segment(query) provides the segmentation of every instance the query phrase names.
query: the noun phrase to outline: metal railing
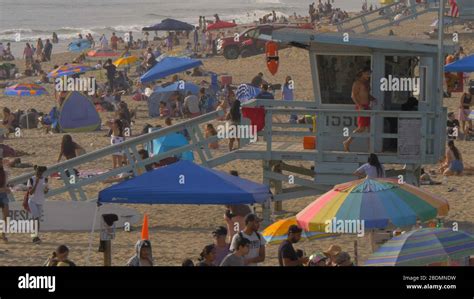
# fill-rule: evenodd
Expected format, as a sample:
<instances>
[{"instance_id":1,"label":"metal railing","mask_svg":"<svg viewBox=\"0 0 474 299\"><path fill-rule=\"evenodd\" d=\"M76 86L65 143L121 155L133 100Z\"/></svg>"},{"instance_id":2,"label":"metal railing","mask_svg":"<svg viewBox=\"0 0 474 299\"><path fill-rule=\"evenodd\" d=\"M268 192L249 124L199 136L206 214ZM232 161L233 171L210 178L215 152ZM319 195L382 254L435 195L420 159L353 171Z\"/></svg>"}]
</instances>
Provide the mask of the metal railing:
<instances>
[{"instance_id":1,"label":"metal railing","mask_svg":"<svg viewBox=\"0 0 474 299\"><path fill-rule=\"evenodd\" d=\"M216 136L204 138L199 125L213 120L224 115L224 111L215 111L189 120L142 135L131 138L119 144L112 145L77 157L72 159L48 166L48 170L43 174L47 176L54 173L60 173L61 179L64 185L56 189L51 188L47 195L49 197L68 192L72 200L77 200L76 192L82 201L88 199L82 187L105 180L120 174L132 171L136 175L147 165L184 152L193 151L197 152L203 165L207 166L207 160L213 159L207 144L218 141ZM154 140L172 133L182 132L183 130L187 130L191 138L191 143L187 145L162 153L146 159L141 159L137 148ZM71 173L74 173L73 169L87 163L106 158L119 151L123 152L129 163L121 167L110 170L102 174L87 178L81 179L66 175L66 169ZM8 181L8 185L13 185L22 184L35 174L31 172L13 178Z\"/></svg>"}]
</instances>

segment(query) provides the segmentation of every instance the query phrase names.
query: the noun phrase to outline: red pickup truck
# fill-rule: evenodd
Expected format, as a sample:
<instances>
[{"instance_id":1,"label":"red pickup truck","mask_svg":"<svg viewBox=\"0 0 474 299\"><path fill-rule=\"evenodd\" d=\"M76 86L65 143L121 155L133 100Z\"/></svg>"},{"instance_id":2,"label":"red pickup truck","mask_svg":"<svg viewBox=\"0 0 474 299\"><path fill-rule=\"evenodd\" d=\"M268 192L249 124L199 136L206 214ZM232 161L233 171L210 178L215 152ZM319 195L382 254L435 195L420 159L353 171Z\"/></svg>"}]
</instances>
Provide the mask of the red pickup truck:
<instances>
[{"instance_id":1,"label":"red pickup truck","mask_svg":"<svg viewBox=\"0 0 474 299\"><path fill-rule=\"evenodd\" d=\"M237 59L239 56L243 58L263 53L265 50L265 45L268 40L271 40L273 31L282 28L289 28L312 29L312 24L293 25L283 24L266 24L249 28L240 33L241 34L236 33L232 36L223 38L217 41L217 53L223 55L227 59ZM285 45L280 45L282 49Z\"/></svg>"}]
</instances>

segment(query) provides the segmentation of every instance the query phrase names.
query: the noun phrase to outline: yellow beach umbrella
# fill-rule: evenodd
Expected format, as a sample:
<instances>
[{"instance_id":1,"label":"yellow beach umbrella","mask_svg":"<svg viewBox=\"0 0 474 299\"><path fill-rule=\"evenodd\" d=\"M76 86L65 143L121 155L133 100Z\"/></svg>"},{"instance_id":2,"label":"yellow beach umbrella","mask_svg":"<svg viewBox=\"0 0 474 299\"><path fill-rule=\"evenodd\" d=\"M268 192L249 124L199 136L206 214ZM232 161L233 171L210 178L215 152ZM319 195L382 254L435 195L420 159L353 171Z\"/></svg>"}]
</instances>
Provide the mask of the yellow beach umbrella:
<instances>
[{"instance_id":1,"label":"yellow beach umbrella","mask_svg":"<svg viewBox=\"0 0 474 299\"><path fill-rule=\"evenodd\" d=\"M297 220L296 222L296 217L292 217L283 219L276 222L267 227L262 233L262 234L266 241L270 244L279 244L287 239L289 227L292 225L298 225ZM337 234L332 234L321 232L308 232L303 230L302 235L302 239L309 240L338 236Z\"/></svg>"},{"instance_id":2,"label":"yellow beach umbrella","mask_svg":"<svg viewBox=\"0 0 474 299\"><path fill-rule=\"evenodd\" d=\"M123 57L118 59L114 62L112 63L117 67L122 67L130 65L136 62L139 59L135 56L129 56L127 57Z\"/></svg>"}]
</instances>

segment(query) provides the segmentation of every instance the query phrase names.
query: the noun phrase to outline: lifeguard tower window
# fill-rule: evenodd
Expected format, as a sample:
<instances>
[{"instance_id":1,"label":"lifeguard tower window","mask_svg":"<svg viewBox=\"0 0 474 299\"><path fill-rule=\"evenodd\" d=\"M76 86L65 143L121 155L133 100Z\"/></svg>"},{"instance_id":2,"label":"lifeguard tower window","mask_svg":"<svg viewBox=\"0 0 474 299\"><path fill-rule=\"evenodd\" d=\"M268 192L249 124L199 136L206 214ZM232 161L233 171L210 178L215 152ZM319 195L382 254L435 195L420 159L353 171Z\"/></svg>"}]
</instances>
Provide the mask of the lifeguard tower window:
<instances>
[{"instance_id":1,"label":"lifeguard tower window","mask_svg":"<svg viewBox=\"0 0 474 299\"><path fill-rule=\"evenodd\" d=\"M420 58L415 56L385 56L385 74L384 79L386 84L375 82L373 88L381 88L383 95L384 109L395 111L418 111L420 99L425 102L425 93L423 89L426 85L420 78L426 79L426 74L420 75L420 72L427 72L426 68L420 68ZM393 117L384 117L383 122L383 132L390 134L398 134L398 119ZM383 138L383 150L386 152L397 152L398 143L396 138Z\"/></svg>"},{"instance_id":2,"label":"lifeguard tower window","mask_svg":"<svg viewBox=\"0 0 474 299\"><path fill-rule=\"evenodd\" d=\"M351 97L352 86L358 72L365 67L371 67L371 56L355 56L333 55L316 55L321 99L321 104L344 104L353 105L354 103Z\"/></svg>"}]
</instances>

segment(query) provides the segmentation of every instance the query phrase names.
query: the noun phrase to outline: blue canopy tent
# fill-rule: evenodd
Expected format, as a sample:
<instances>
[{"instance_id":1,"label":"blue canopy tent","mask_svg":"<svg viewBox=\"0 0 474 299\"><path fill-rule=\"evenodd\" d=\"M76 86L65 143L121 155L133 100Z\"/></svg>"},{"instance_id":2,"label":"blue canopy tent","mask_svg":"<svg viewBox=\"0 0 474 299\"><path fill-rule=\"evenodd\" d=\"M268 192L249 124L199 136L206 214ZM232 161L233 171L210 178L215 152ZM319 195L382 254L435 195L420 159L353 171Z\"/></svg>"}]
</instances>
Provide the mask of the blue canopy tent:
<instances>
[{"instance_id":1,"label":"blue canopy tent","mask_svg":"<svg viewBox=\"0 0 474 299\"><path fill-rule=\"evenodd\" d=\"M178 20L167 18L160 23L152 26L142 28L142 31L190 31L194 30L194 26L185 22L180 21Z\"/></svg>"},{"instance_id":2,"label":"blue canopy tent","mask_svg":"<svg viewBox=\"0 0 474 299\"><path fill-rule=\"evenodd\" d=\"M474 72L474 55L471 55L466 57L446 65L444 68L445 72Z\"/></svg>"},{"instance_id":3,"label":"blue canopy tent","mask_svg":"<svg viewBox=\"0 0 474 299\"><path fill-rule=\"evenodd\" d=\"M189 69L197 67L202 65L202 61L183 57L167 57L162 60L156 64L156 65L143 75L140 78L141 83L144 83L160 79L177 73L185 71Z\"/></svg>"},{"instance_id":4,"label":"blue canopy tent","mask_svg":"<svg viewBox=\"0 0 474 299\"><path fill-rule=\"evenodd\" d=\"M149 117L159 117L159 105L161 101L167 103L169 109L171 107L170 98L173 93L177 91L186 96L188 91L195 95L199 94L199 86L190 82L184 81L180 82L179 81L165 86L160 86L156 87L151 95L147 100Z\"/></svg>"},{"instance_id":5,"label":"blue canopy tent","mask_svg":"<svg viewBox=\"0 0 474 299\"><path fill-rule=\"evenodd\" d=\"M154 140L149 143L147 147L148 152L152 155L157 155L189 144L187 138L182 134L176 133L172 133ZM182 160L194 161L194 156L192 151L187 151L189 152L184 152L180 158Z\"/></svg>"},{"instance_id":6,"label":"blue canopy tent","mask_svg":"<svg viewBox=\"0 0 474 299\"><path fill-rule=\"evenodd\" d=\"M146 204L196 204L229 205L263 203L272 197L268 186L260 184L216 170L203 167L188 161L181 161L159 168L105 189L99 192L98 203L123 203Z\"/></svg>"}]
</instances>

